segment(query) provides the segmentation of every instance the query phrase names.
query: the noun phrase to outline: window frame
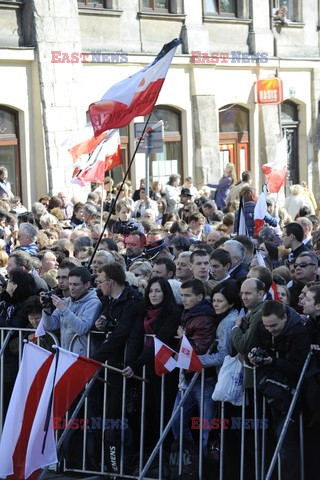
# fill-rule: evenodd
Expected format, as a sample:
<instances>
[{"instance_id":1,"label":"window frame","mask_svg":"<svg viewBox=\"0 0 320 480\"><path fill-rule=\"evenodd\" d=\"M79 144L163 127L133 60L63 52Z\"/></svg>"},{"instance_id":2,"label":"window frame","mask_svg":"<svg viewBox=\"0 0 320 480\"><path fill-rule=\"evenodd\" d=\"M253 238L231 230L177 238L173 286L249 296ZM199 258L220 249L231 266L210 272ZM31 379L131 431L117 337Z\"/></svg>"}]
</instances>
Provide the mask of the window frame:
<instances>
[{"instance_id":1,"label":"window frame","mask_svg":"<svg viewBox=\"0 0 320 480\"><path fill-rule=\"evenodd\" d=\"M213 2L216 2L218 12L216 13L207 11L207 9L206 0L204 0L204 11L206 16L217 17L219 17L238 18L239 13L239 9L238 0L234 0L235 10L235 12L221 12L221 0L213 0Z\"/></svg>"},{"instance_id":2,"label":"window frame","mask_svg":"<svg viewBox=\"0 0 320 480\"><path fill-rule=\"evenodd\" d=\"M4 105L0 105L0 112L6 112L14 116L14 120L15 134L10 134L0 133L0 148L3 146L11 146L15 147L15 172L16 174L15 179L9 178L10 183L16 187L17 195L22 199L21 174L21 163L20 154L19 131L19 127L18 112L15 110L9 108Z\"/></svg>"},{"instance_id":3,"label":"window frame","mask_svg":"<svg viewBox=\"0 0 320 480\"><path fill-rule=\"evenodd\" d=\"M167 8L162 8L156 7L154 6L156 1L157 0L151 0L151 1L153 5L150 9L150 7L145 7L143 4L143 0L141 0L141 12L150 13L150 12L161 13L171 13L171 2L170 0L166 0L168 4Z\"/></svg>"},{"instance_id":4,"label":"window frame","mask_svg":"<svg viewBox=\"0 0 320 480\"><path fill-rule=\"evenodd\" d=\"M94 4L95 0L77 0L78 8L85 9L102 9L113 10L117 9L118 5L118 0L98 0L96 1L100 4L96 5Z\"/></svg>"}]
</instances>

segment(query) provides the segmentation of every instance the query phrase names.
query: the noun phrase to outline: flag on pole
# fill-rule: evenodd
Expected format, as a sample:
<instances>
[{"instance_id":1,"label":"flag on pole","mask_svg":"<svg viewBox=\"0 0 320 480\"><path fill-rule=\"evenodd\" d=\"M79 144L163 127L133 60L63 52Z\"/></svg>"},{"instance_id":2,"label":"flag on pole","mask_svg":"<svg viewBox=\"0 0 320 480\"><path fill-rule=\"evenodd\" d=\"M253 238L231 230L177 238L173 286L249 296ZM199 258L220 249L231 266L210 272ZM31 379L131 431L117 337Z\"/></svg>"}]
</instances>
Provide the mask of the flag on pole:
<instances>
[{"instance_id":1,"label":"flag on pole","mask_svg":"<svg viewBox=\"0 0 320 480\"><path fill-rule=\"evenodd\" d=\"M100 101L93 103L89 106L89 113L95 136L99 135L106 130L113 128L120 128L129 124L134 117L150 114L157 100L173 57L177 48L181 43L181 39L175 39L164 46L153 62L135 74L130 77L125 79L114 85L104 94Z\"/></svg>"},{"instance_id":2,"label":"flag on pole","mask_svg":"<svg viewBox=\"0 0 320 480\"><path fill-rule=\"evenodd\" d=\"M171 356L176 352L155 337L154 338L155 360L155 371L158 376L161 376L162 374L166 374L170 372L177 367L177 361Z\"/></svg>"},{"instance_id":3,"label":"flag on pole","mask_svg":"<svg viewBox=\"0 0 320 480\"><path fill-rule=\"evenodd\" d=\"M48 373L54 357L54 354L32 343L26 343L23 350L23 356L12 394L3 429L0 445L0 477L6 477L10 475L15 479L26 478L24 474L25 456L33 421Z\"/></svg>"},{"instance_id":4,"label":"flag on pole","mask_svg":"<svg viewBox=\"0 0 320 480\"><path fill-rule=\"evenodd\" d=\"M285 135L276 147L276 152L275 161L262 165L262 169L267 179L268 183L268 188L270 193L278 193L280 189L285 183L286 176L287 170L287 139Z\"/></svg>"},{"instance_id":5,"label":"flag on pole","mask_svg":"<svg viewBox=\"0 0 320 480\"><path fill-rule=\"evenodd\" d=\"M85 385L101 366L101 363L57 347L58 351L52 364L46 380L33 422L26 453L25 470L25 478L27 478L35 471L40 468L56 463L58 461L55 443L54 430L54 419L60 419L64 417L67 410L79 394ZM49 405L53 389L54 389L53 405Z\"/></svg>"},{"instance_id":6,"label":"flag on pole","mask_svg":"<svg viewBox=\"0 0 320 480\"><path fill-rule=\"evenodd\" d=\"M82 155L88 154L88 155L92 153L107 136L108 132L103 133L97 137L92 136L88 139L80 143L75 145L68 149L73 158L73 162L75 163L79 160Z\"/></svg>"},{"instance_id":7,"label":"flag on pole","mask_svg":"<svg viewBox=\"0 0 320 480\"><path fill-rule=\"evenodd\" d=\"M115 129L104 133L97 138L104 137L100 143L93 148L88 159L84 163L79 162L73 172L72 183L76 183L82 185L89 182L104 183L105 171L110 170L122 162L119 130ZM96 140L94 136L92 140Z\"/></svg>"},{"instance_id":8,"label":"flag on pole","mask_svg":"<svg viewBox=\"0 0 320 480\"><path fill-rule=\"evenodd\" d=\"M190 343L185 335L183 335L178 356L177 363L177 367L187 370L195 371L200 372L202 371L202 364L200 360L194 351Z\"/></svg>"},{"instance_id":9,"label":"flag on pole","mask_svg":"<svg viewBox=\"0 0 320 480\"><path fill-rule=\"evenodd\" d=\"M262 229L264 225L264 219L266 215L267 211L267 206L266 199L267 195L266 188L266 184L264 184L263 187L261 194L260 194L254 210L254 234L257 236Z\"/></svg>"},{"instance_id":10,"label":"flag on pole","mask_svg":"<svg viewBox=\"0 0 320 480\"><path fill-rule=\"evenodd\" d=\"M243 235L248 236L248 232L246 224L243 206L243 198L244 197L240 196L240 200L238 212L238 230L236 233L239 235Z\"/></svg>"}]
</instances>

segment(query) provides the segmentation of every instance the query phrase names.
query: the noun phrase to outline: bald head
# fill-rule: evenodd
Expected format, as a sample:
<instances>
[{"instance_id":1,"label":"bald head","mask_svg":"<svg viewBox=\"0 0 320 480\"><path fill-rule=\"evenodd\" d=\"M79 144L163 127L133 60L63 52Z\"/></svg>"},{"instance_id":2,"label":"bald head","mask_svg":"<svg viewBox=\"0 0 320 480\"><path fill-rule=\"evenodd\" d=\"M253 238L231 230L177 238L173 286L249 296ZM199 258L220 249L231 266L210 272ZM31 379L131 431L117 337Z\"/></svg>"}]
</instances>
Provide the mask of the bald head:
<instances>
[{"instance_id":1,"label":"bald head","mask_svg":"<svg viewBox=\"0 0 320 480\"><path fill-rule=\"evenodd\" d=\"M251 310L260 303L261 303L265 294L264 285L259 279L255 278L249 278L244 281L241 286L240 294L244 305L248 310Z\"/></svg>"}]
</instances>

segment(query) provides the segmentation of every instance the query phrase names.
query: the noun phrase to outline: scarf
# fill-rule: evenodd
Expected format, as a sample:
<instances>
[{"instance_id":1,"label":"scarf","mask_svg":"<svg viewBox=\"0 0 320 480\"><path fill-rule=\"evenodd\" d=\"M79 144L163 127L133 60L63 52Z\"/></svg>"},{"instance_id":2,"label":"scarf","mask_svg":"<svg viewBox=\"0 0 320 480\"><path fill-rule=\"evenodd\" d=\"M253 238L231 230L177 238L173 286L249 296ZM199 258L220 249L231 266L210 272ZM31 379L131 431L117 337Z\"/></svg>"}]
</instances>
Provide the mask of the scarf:
<instances>
[{"instance_id":1,"label":"scarf","mask_svg":"<svg viewBox=\"0 0 320 480\"><path fill-rule=\"evenodd\" d=\"M153 324L157 321L162 310L162 307L153 309L151 308L147 309L146 314L144 318L144 328L145 334L154 334ZM145 344L146 346L150 344L153 340L151 337L148 337Z\"/></svg>"}]
</instances>

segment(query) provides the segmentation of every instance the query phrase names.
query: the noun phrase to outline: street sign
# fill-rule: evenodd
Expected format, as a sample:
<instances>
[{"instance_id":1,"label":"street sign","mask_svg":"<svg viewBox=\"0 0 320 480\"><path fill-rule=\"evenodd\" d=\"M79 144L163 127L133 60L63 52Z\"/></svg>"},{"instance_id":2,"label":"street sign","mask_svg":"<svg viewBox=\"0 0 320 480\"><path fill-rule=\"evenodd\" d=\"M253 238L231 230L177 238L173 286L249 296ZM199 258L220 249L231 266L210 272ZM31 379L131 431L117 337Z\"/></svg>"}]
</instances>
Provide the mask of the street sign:
<instances>
[{"instance_id":1,"label":"street sign","mask_svg":"<svg viewBox=\"0 0 320 480\"><path fill-rule=\"evenodd\" d=\"M164 128L163 122L162 121L158 122L149 122L143 139L142 139L138 149L138 153L159 153L163 152ZM142 135L143 131L145 127L145 123L139 123L134 124L135 137L136 143ZM146 143L149 147L147 149Z\"/></svg>"}]
</instances>

